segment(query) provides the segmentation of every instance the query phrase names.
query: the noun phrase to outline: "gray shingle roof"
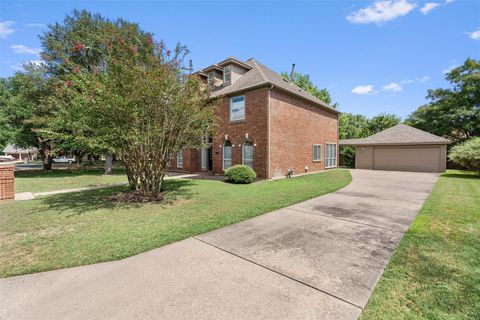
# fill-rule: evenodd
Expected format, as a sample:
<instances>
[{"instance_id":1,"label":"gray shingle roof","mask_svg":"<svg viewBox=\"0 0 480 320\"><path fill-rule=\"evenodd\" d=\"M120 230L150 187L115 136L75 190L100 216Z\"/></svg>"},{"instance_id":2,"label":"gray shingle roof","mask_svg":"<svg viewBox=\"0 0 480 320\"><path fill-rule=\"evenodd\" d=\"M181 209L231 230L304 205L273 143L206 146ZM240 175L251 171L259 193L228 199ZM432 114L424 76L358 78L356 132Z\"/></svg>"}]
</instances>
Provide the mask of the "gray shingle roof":
<instances>
[{"instance_id":1,"label":"gray shingle roof","mask_svg":"<svg viewBox=\"0 0 480 320\"><path fill-rule=\"evenodd\" d=\"M38 152L38 149L35 147L31 147L26 149L18 147L17 146L13 144L9 144L1 151L4 153L10 153L8 154L17 153L34 153Z\"/></svg>"},{"instance_id":2,"label":"gray shingle roof","mask_svg":"<svg viewBox=\"0 0 480 320\"><path fill-rule=\"evenodd\" d=\"M278 74L255 59L251 58L244 63L252 67L236 81L231 85L219 87L214 90L211 95L213 97L218 97L231 94L242 91L266 85L272 85L277 88L290 93L306 100L318 106L320 106L332 112L340 113L323 101L306 92L297 86L286 81Z\"/></svg>"},{"instance_id":3,"label":"gray shingle roof","mask_svg":"<svg viewBox=\"0 0 480 320\"><path fill-rule=\"evenodd\" d=\"M452 143L448 140L416 128L414 128L404 124L399 124L395 126L377 133L366 138L358 139L344 139L339 141L340 145L348 146L363 145L400 145L404 144L408 145L437 144L448 144Z\"/></svg>"}]
</instances>

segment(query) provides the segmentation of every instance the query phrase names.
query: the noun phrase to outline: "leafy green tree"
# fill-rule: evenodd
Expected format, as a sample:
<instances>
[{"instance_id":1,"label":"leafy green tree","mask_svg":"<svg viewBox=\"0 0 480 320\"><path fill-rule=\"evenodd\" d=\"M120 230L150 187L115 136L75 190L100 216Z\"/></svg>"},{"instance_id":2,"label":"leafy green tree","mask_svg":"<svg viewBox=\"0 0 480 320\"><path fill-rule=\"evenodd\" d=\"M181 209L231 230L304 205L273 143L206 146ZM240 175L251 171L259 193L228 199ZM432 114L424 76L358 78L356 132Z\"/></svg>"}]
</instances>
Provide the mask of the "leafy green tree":
<instances>
[{"instance_id":1,"label":"leafy green tree","mask_svg":"<svg viewBox=\"0 0 480 320\"><path fill-rule=\"evenodd\" d=\"M11 126L9 122L9 114L10 110L8 110L8 104L11 98L12 94L10 88L10 79L6 78L1 78L0 81L0 150L4 148L11 140L12 130Z\"/></svg>"},{"instance_id":2,"label":"leafy green tree","mask_svg":"<svg viewBox=\"0 0 480 320\"><path fill-rule=\"evenodd\" d=\"M339 119L339 139L351 139L364 138L393 126L394 126L401 122L399 117L393 114L383 113L369 119L362 115L347 113L341 113ZM349 167L353 167L355 158L355 148L353 147L347 146L342 148L341 153L343 157L344 164Z\"/></svg>"},{"instance_id":3,"label":"leafy green tree","mask_svg":"<svg viewBox=\"0 0 480 320\"><path fill-rule=\"evenodd\" d=\"M446 74L446 80L452 84L452 88L444 89L437 89L429 90L427 97L431 102L420 107L415 111L406 119L406 123L410 125L426 131L449 139L456 143L475 136L480 136L480 61L474 59L468 58L463 65L454 69Z\"/></svg>"},{"instance_id":4,"label":"leafy green tree","mask_svg":"<svg viewBox=\"0 0 480 320\"><path fill-rule=\"evenodd\" d=\"M67 15L63 22L50 25L47 31L40 36L42 47L42 57L45 62L48 75L58 80L62 80L69 72L98 72L106 68L106 58L110 44L106 42L107 37L106 28L113 23L105 19L100 14L93 14L85 10L74 10L71 15ZM94 154L105 153L107 157L105 173L111 173L112 148L104 141L98 141L94 136L95 128L91 128L87 122L79 115L83 109L73 105L73 101L68 101L68 96L63 96L61 101L50 99L50 105L64 104L63 116L59 116L58 111L54 117L47 120L48 127L40 133L56 142L56 151L66 150L74 153L79 163L86 153ZM128 28L130 24L122 20L117 20L117 28ZM66 107L70 107L69 112L65 112Z\"/></svg>"},{"instance_id":5,"label":"leafy green tree","mask_svg":"<svg viewBox=\"0 0 480 320\"><path fill-rule=\"evenodd\" d=\"M345 113L341 113L339 117L339 139L347 139L362 138L368 136L367 126L368 120L365 116L357 114ZM341 148L341 152L343 159L344 164L348 167L354 167L355 153L355 148L350 146L346 146Z\"/></svg>"},{"instance_id":6,"label":"leafy green tree","mask_svg":"<svg viewBox=\"0 0 480 320\"><path fill-rule=\"evenodd\" d=\"M397 116L393 114L383 113L380 114L370 119L369 119L367 123L365 135L368 136L379 132L394 126L400 123L401 119Z\"/></svg>"},{"instance_id":7,"label":"leafy green tree","mask_svg":"<svg viewBox=\"0 0 480 320\"><path fill-rule=\"evenodd\" d=\"M173 157L185 148L201 146L201 136L206 134L212 123L213 108L209 101L208 94L197 78L185 74L184 58L188 52L184 46L178 45L172 50L168 49L163 42L155 42L151 35L140 30L136 24L130 24L120 20L115 22L106 21L103 30L103 44L106 51L101 64L85 66L74 59L65 59L56 66L64 71L58 73L59 80L54 101L57 107L52 121L68 122L72 119L76 119L87 128L94 128L89 139L107 145L123 159L131 187L144 197L159 198L162 190L163 180ZM88 46L79 41L72 49L72 54L87 55Z\"/></svg>"},{"instance_id":8,"label":"leafy green tree","mask_svg":"<svg viewBox=\"0 0 480 320\"><path fill-rule=\"evenodd\" d=\"M474 137L462 143L457 145L452 148L449 154L449 158L456 163L468 169L473 170L480 172L480 137Z\"/></svg>"},{"instance_id":9,"label":"leafy green tree","mask_svg":"<svg viewBox=\"0 0 480 320\"><path fill-rule=\"evenodd\" d=\"M50 83L51 79L45 76L43 66L38 66L30 64L25 66L24 72L17 72L14 76L2 80L0 106L0 119L3 123L0 133L1 137L0 140L4 143L13 143L21 147L25 147L36 146L40 151L41 155L44 160L44 169L49 170L51 167L51 152L52 146L50 140L43 137L39 134L39 130L47 125L45 122L39 119L44 117L50 112L49 108L44 102L52 93Z\"/></svg>"},{"instance_id":10,"label":"leafy green tree","mask_svg":"<svg viewBox=\"0 0 480 320\"><path fill-rule=\"evenodd\" d=\"M312 95L328 104L332 104L332 100L329 92L326 88L322 89L318 88L310 79L308 74L303 74L296 72L294 72L292 77L285 72L281 72L281 76L288 81L293 83L304 90ZM332 106L335 108L339 105L335 102Z\"/></svg>"},{"instance_id":11,"label":"leafy green tree","mask_svg":"<svg viewBox=\"0 0 480 320\"><path fill-rule=\"evenodd\" d=\"M364 116L359 114L345 113L341 113L339 117L339 139L345 139L362 138L368 136L368 132L369 132L367 128L368 124L368 119Z\"/></svg>"}]
</instances>

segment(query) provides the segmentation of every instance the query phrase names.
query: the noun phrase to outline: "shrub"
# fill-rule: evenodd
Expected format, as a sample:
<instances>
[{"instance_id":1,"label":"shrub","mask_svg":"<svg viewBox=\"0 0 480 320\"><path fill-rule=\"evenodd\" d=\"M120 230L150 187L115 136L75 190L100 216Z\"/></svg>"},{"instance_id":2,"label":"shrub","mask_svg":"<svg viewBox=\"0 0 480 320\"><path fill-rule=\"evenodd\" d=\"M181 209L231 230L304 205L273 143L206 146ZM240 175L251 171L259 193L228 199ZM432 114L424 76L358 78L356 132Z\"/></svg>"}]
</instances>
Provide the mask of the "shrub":
<instances>
[{"instance_id":1,"label":"shrub","mask_svg":"<svg viewBox=\"0 0 480 320\"><path fill-rule=\"evenodd\" d=\"M449 155L450 160L470 170L479 171L480 173L480 137L475 137L470 139L463 143L453 147L450 152Z\"/></svg>"},{"instance_id":2,"label":"shrub","mask_svg":"<svg viewBox=\"0 0 480 320\"><path fill-rule=\"evenodd\" d=\"M243 165L235 165L225 171L225 174L228 179L228 181L233 183L240 184L248 184L254 182L256 178L256 174L254 170L247 166Z\"/></svg>"}]
</instances>

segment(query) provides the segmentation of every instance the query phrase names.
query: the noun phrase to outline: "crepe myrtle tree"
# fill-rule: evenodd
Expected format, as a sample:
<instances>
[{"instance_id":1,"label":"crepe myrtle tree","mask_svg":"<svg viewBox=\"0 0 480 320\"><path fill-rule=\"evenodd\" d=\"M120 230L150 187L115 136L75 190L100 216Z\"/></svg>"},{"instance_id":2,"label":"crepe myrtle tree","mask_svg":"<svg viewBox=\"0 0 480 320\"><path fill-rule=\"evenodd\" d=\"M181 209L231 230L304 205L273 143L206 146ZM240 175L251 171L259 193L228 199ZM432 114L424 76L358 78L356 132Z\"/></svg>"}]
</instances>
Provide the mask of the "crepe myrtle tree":
<instances>
[{"instance_id":1,"label":"crepe myrtle tree","mask_svg":"<svg viewBox=\"0 0 480 320\"><path fill-rule=\"evenodd\" d=\"M201 147L201 137L209 132L213 126L213 105L205 88L197 78L188 75L184 63L188 50L183 45L178 45L172 50L168 49L164 43L154 41L149 33L138 32L138 26L133 24L119 28L117 23L107 24L103 43L106 54L103 63L96 68L87 69L76 63L67 59L63 63L62 81L58 91L60 98L66 98L69 103L61 104L61 108L69 108L66 113L76 110L76 116L91 128L95 128L92 138L109 146L123 161L131 188L146 198L160 198L164 179L172 159L185 148ZM77 55L96 48L89 48L79 41L72 49Z\"/></svg>"}]
</instances>

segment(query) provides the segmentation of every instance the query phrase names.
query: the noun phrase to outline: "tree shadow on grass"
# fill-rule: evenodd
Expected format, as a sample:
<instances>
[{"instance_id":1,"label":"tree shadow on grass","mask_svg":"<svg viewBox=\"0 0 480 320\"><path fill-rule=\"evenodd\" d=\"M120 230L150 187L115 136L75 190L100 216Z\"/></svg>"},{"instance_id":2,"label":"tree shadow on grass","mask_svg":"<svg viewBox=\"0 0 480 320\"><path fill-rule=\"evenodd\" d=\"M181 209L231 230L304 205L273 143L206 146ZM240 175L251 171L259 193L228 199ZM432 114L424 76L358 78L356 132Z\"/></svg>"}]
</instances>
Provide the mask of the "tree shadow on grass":
<instances>
[{"instance_id":1,"label":"tree shadow on grass","mask_svg":"<svg viewBox=\"0 0 480 320\"><path fill-rule=\"evenodd\" d=\"M59 170L54 170L47 172L40 171L36 172L23 172L21 171L15 172L15 179L30 178L60 178L81 176L85 175L90 176L104 176L104 169L63 169ZM125 176L126 172L124 168L114 168L111 175L116 176Z\"/></svg>"},{"instance_id":2,"label":"tree shadow on grass","mask_svg":"<svg viewBox=\"0 0 480 320\"><path fill-rule=\"evenodd\" d=\"M60 214L69 211L68 217L85 213L101 209L108 209L112 210L119 209L135 209L152 204L156 204L165 206L172 205L177 201L181 199L190 199L193 193L191 189L192 181L188 180L181 179L177 180L169 180L164 182L164 200L160 202L146 203L123 203L112 201L110 196L123 192L128 192L128 187L117 187L68 193L48 196L39 198L45 209L36 210L35 214L41 211L46 211Z\"/></svg>"},{"instance_id":3,"label":"tree shadow on grass","mask_svg":"<svg viewBox=\"0 0 480 320\"><path fill-rule=\"evenodd\" d=\"M442 174L442 177L454 178L465 179L480 179L480 173L475 172L473 171L470 172L466 174L456 173L446 173Z\"/></svg>"}]
</instances>

